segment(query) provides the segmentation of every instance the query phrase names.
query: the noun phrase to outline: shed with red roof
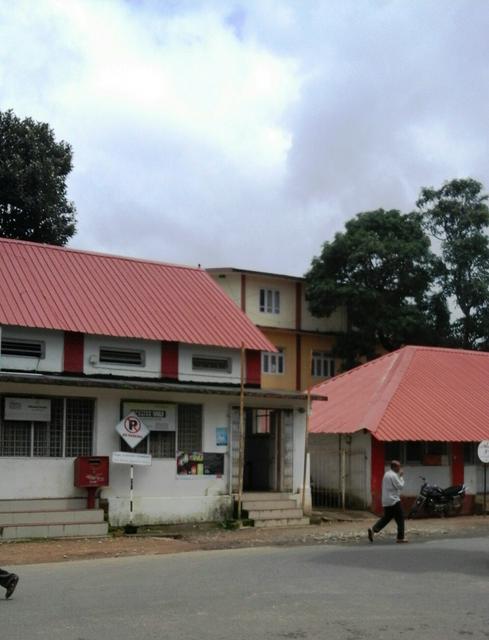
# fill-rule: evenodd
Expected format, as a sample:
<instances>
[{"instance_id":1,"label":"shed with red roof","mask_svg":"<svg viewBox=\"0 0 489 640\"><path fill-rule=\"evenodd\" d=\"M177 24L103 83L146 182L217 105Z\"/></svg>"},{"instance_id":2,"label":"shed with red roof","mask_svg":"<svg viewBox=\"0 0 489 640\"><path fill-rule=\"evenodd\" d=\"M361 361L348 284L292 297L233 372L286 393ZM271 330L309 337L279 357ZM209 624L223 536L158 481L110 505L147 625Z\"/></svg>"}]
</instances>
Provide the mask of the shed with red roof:
<instances>
[{"instance_id":1,"label":"shed with red roof","mask_svg":"<svg viewBox=\"0 0 489 640\"><path fill-rule=\"evenodd\" d=\"M331 458L345 461L344 473L354 495L364 505L372 505L378 512L380 501L380 489L386 461L399 458L406 468L406 495L412 497L417 493L422 475L440 486L464 482L468 485L468 493L474 495L481 490L482 470L475 454L476 443L489 438L489 353L439 348L407 346L338 376L315 387L314 393L328 395L329 403L314 402L310 421L312 480L316 484L317 501L326 481L326 458L330 459L330 469L338 464L331 464ZM358 468L362 455L366 462L364 471Z\"/></svg>"}]
</instances>

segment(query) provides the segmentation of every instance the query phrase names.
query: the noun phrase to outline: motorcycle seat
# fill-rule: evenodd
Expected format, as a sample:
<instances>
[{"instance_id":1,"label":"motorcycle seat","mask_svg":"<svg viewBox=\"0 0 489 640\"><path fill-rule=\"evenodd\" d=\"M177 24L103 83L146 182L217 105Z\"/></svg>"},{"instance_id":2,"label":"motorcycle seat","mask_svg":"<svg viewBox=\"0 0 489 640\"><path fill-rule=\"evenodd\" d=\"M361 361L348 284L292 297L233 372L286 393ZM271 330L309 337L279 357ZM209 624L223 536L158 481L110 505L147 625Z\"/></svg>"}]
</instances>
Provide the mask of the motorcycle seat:
<instances>
[{"instance_id":1,"label":"motorcycle seat","mask_svg":"<svg viewBox=\"0 0 489 640\"><path fill-rule=\"evenodd\" d=\"M457 485L451 486L443 490L443 493L447 496L454 496L459 494L463 492L464 486L463 484L461 484Z\"/></svg>"}]
</instances>

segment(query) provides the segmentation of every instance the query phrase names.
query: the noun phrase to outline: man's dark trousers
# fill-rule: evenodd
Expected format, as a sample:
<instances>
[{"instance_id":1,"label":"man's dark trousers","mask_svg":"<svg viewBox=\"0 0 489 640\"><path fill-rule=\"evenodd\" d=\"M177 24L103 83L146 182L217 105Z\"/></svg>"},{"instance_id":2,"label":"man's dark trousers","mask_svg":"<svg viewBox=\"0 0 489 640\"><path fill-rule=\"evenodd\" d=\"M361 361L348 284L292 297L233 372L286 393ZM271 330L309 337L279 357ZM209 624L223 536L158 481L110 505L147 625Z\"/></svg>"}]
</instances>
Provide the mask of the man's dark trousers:
<instances>
[{"instance_id":1,"label":"man's dark trousers","mask_svg":"<svg viewBox=\"0 0 489 640\"><path fill-rule=\"evenodd\" d=\"M400 501L395 504L396 505L384 507L384 514L375 524L372 529L376 533L380 532L392 519L395 519L397 526L397 539L400 540L404 539L404 533L405 529L404 522L404 516Z\"/></svg>"},{"instance_id":2,"label":"man's dark trousers","mask_svg":"<svg viewBox=\"0 0 489 640\"><path fill-rule=\"evenodd\" d=\"M1 569L0 570L0 586L7 588L14 574L8 572Z\"/></svg>"}]
</instances>

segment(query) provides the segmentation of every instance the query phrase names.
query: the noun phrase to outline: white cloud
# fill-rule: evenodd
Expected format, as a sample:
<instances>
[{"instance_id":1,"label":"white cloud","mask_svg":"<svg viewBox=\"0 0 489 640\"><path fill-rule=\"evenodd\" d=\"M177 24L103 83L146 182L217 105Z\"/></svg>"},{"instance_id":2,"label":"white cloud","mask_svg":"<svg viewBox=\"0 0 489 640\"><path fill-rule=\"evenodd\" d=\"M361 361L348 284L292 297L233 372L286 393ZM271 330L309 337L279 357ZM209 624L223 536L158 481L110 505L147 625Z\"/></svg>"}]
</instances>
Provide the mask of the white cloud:
<instances>
[{"instance_id":1,"label":"white cloud","mask_svg":"<svg viewBox=\"0 0 489 640\"><path fill-rule=\"evenodd\" d=\"M148 0L22 0L0 3L0 108L48 121L59 135L73 144L75 169L70 179L70 192L78 207L79 231L72 245L180 262L234 265L293 273L302 273L324 239L331 238L356 211L383 206L411 209L421 186L468 173L488 183L486 115L489 89L484 26L489 10L484 0L360 1L309 3L280 0L256 0L233 4L226 1L191 0L168 3Z\"/></svg>"}]
</instances>

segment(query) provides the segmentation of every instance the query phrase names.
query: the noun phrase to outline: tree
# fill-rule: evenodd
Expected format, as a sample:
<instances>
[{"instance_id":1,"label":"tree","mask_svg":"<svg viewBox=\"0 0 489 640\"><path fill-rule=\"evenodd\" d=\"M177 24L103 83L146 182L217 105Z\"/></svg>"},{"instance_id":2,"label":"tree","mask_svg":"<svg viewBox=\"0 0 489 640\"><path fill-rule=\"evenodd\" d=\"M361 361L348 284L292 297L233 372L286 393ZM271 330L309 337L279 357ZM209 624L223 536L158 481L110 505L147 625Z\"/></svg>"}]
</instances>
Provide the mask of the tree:
<instances>
[{"instance_id":1,"label":"tree","mask_svg":"<svg viewBox=\"0 0 489 640\"><path fill-rule=\"evenodd\" d=\"M34 121L30 118L20 119L11 110L0 113L0 236L11 238L58 245L65 245L76 231L75 205L67 199L66 179L72 168L72 151L70 145L63 141L57 142L53 131L48 124Z\"/></svg>"},{"instance_id":2,"label":"tree","mask_svg":"<svg viewBox=\"0 0 489 640\"><path fill-rule=\"evenodd\" d=\"M431 290L441 265L430 249L430 240L421 227L421 216L417 213L403 215L397 210L378 210L361 213L346 223L346 232L336 234L333 241L324 243L320 256L313 259L311 268L306 275L306 294L311 312L316 316L330 315L338 306L346 308L348 323L347 333L338 339L337 353L344 358L344 368L349 368L357 363L360 356L373 357L380 345L388 352L406 343L427 344L448 340L449 326L449 315L442 293Z\"/></svg>"},{"instance_id":3,"label":"tree","mask_svg":"<svg viewBox=\"0 0 489 640\"><path fill-rule=\"evenodd\" d=\"M469 178L453 180L444 184L440 189L422 188L417 205L423 216L423 223L428 232L441 243L441 252L444 264L442 276L443 289L445 296L454 298L462 316L453 322L453 329L459 346L466 348L487 348L489 320L489 242L486 233L489 226L489 209L486 203L488 196L482 193L483 187L479 181Z\"/></svg>"}]
</instances>

